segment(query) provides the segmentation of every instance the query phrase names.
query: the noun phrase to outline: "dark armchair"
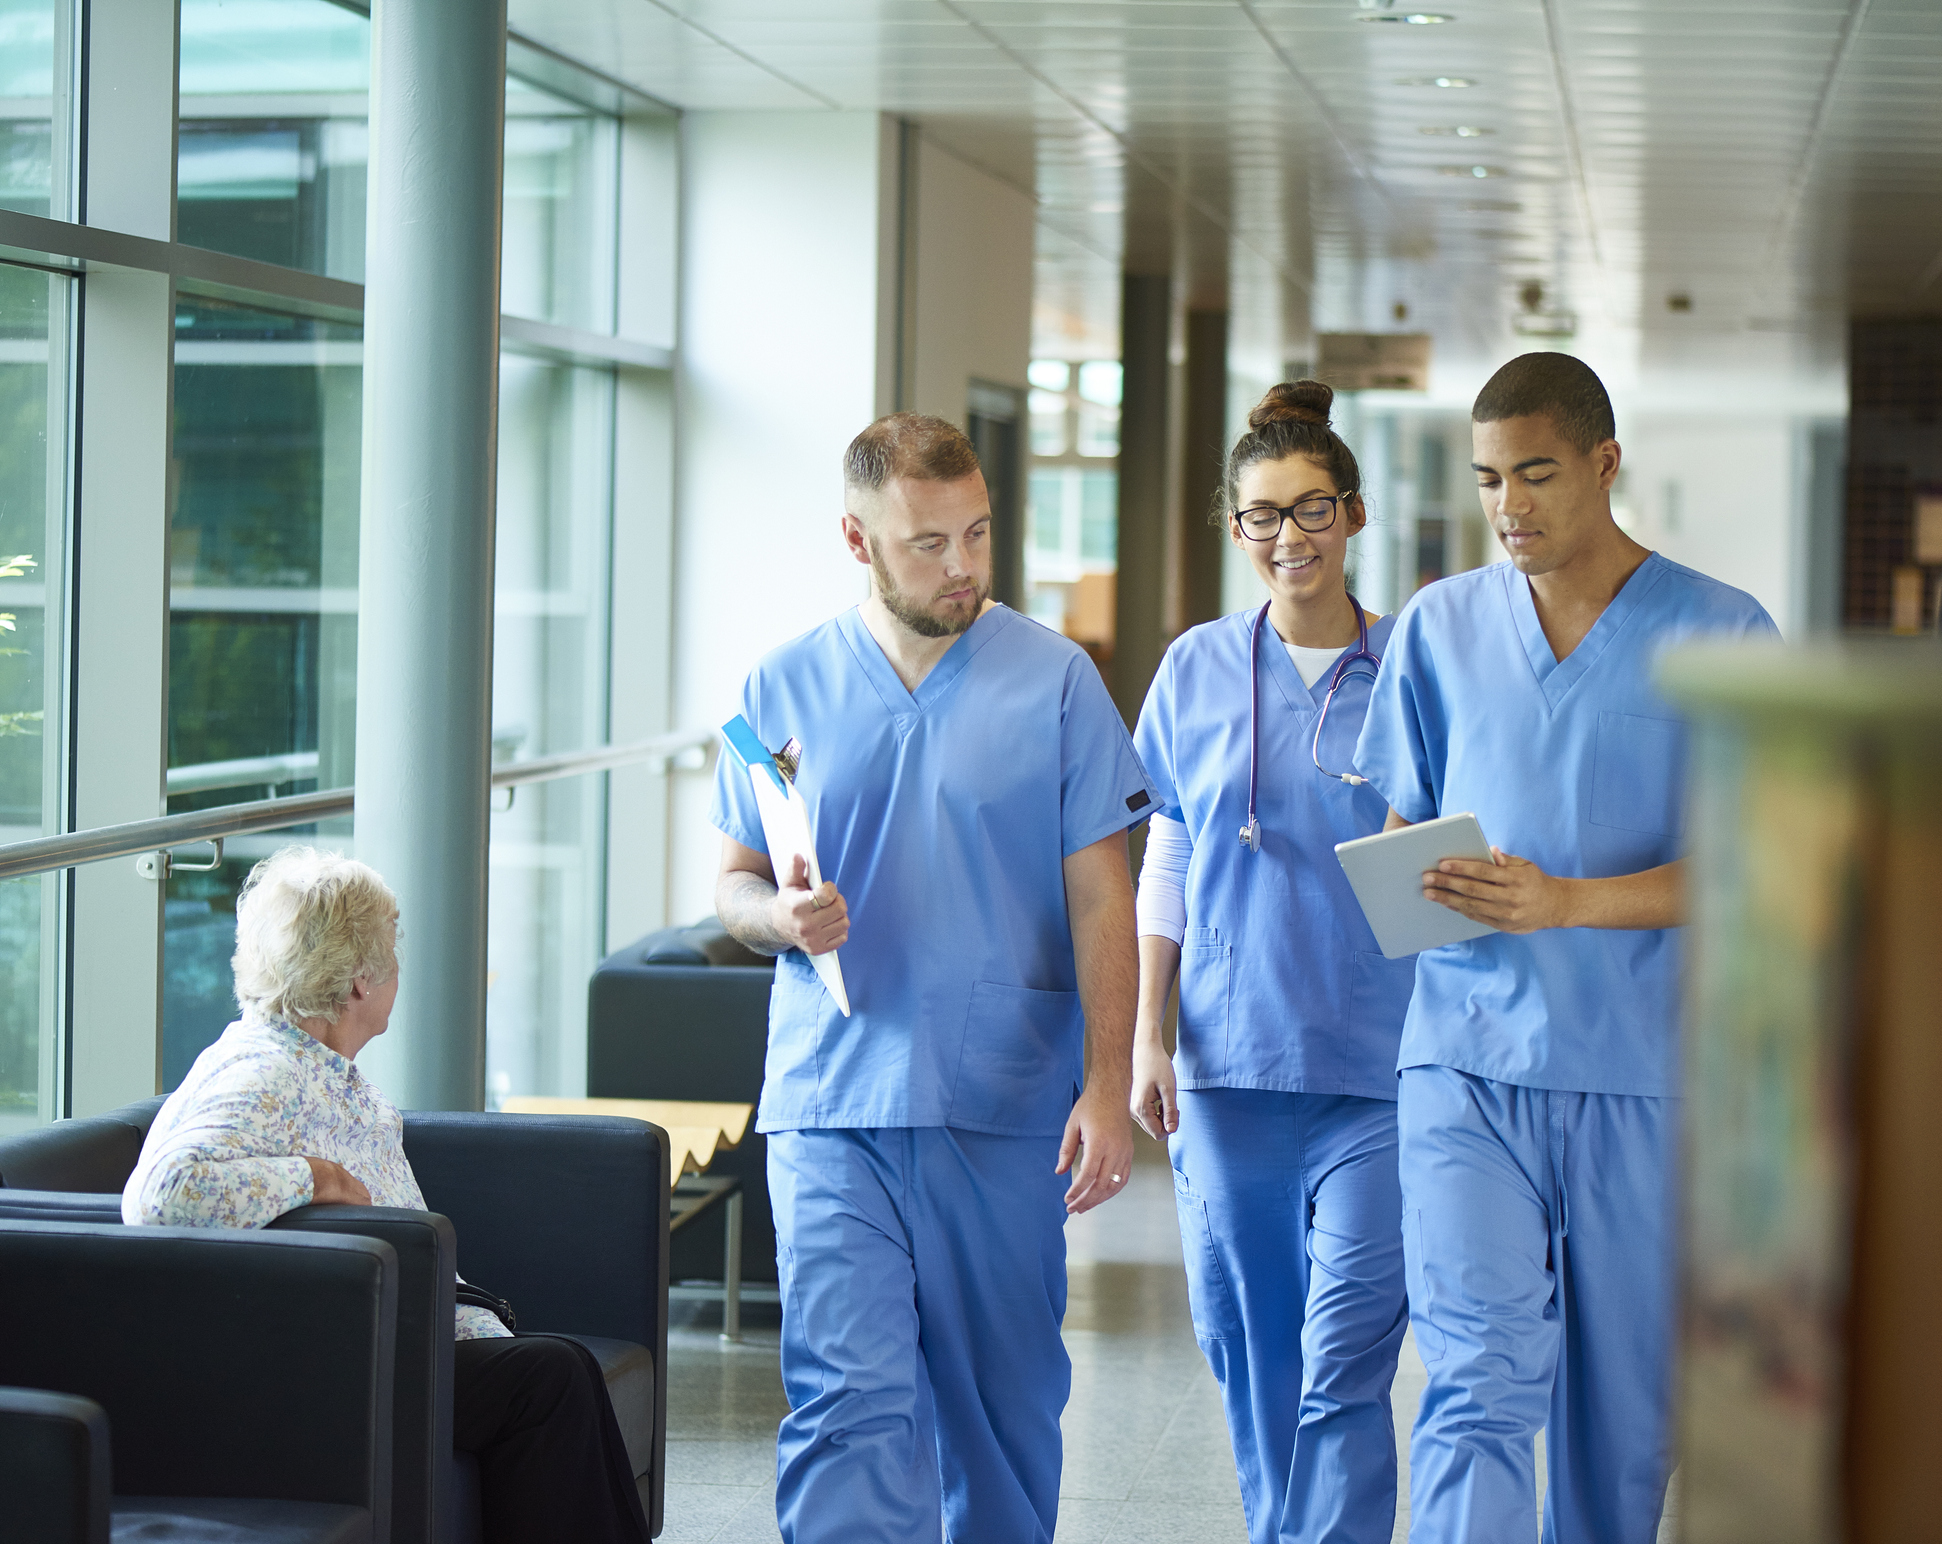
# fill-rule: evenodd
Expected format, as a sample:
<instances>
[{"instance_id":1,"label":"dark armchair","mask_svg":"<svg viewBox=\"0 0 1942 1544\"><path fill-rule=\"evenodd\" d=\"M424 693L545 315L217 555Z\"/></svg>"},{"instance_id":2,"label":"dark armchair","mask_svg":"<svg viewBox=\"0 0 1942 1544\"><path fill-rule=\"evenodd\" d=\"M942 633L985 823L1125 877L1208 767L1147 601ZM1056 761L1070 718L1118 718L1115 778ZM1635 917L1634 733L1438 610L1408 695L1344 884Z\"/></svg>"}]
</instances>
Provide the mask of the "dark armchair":
<instances>
[{"instance_id":1,"label":"dark armchair","mask_svg":"<svg viewBox=\"0 0 1942 1544\"><path fill-rule=\"evenodd\" d=\"M664 928L608 955L592 976L589 995L588 1092L591 1097L757 1102L763 1082L773 961L749 952L711 920L691 929ZM736 1147L718 1150L707 1172L741 1180L744 1203L741 1259L744 1281L776 1282L776 1237L766 1182L766 1140L752 1129ZM671 1279L716 1278L723 1258L723 1209L716 1208L674 1237Z\"/></svg>"},{"instance_id":2,"label":"dark armchair","mask_svg":"<svg viewBox=\"0 0 1942 1544\"><path fill-rule=\"evenodd\" d=\"M43 1505L51 1514L80 1514L92 1530L107 1513L126 1528L142 1517L172 1539L275 1537L296 1544L386 1544L390 1530L393 1376L399 1262L381 1240L16 1220L0 1220L0 1383L14 1389L0 1404L0 1462L14 1467L32 1452L45 1456ZM21 1390L45 1391L98 1405L104 1420L72 1424L81 1404L32 1397ZM113 1430L112 1460L95 1446ZM10 1537L21 1521L11 1504L5 1525Z\"/></svg>"},{"instance_id":3,"label":"dark armchair","mask_svg":"<svg viewBox=\"0 0 1942 1544\"><path fill-rule=\"evenodd\" d=\"M380 1239L396 1254L398 1283L396 1374L392 1415L394 1536L400 1541L466 1541L478 1537L476 1469L451 1448L451 1332L455 1267L516 1305L522 1328L570 1334L591 1349L602 1367L653 1530L659 1532L664 1507L669 1153L665 1132L644 1122L612 1118L406 1113L405 1147L432 1212L355 1207L306 1207L286 1215L261 1234L223 1232L222 1239L319 1232ZM0 1142L0 1187L0 1200L0 1216L119 1221L119 1194L161 1101L157 1098L89 1119L62 1122ZM73 1187L113 1185L92 1194Z\"/></svg>"}]
</instances>

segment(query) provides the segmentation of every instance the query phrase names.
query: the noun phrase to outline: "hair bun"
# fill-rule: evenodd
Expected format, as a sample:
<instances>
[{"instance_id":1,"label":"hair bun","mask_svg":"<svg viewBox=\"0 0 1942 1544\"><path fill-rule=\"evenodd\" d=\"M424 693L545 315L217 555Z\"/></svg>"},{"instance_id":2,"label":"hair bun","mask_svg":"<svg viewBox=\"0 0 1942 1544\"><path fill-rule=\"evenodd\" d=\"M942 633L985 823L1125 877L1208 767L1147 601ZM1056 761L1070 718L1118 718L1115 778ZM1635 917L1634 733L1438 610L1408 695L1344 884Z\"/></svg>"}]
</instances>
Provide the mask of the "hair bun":
<instances>
[{"instance_id":1,"label":"hair bun","mask_svg":"<svg viewBox=\"0 0 1942 1544\"><path fill-rule=\"evenodd\" d=\"M1330 386L1310 378L1293 382L1283 382L1272 387L1248 415L1249 430L1258 431L1278 422L1299 422L1327 428L1334 393Z\"/></svg>"}]
</instances>

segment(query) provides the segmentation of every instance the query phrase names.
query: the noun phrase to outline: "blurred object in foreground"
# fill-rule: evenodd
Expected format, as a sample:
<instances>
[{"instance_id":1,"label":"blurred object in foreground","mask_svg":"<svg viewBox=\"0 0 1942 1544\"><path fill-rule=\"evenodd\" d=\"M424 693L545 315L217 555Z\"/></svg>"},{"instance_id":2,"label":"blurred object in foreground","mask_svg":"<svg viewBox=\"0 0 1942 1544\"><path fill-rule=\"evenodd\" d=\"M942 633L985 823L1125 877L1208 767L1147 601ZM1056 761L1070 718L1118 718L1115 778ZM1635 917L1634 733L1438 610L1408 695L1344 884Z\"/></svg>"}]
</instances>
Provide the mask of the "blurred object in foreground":
<instances>
[{"instance_id":1,"label":"blurred object in foreground","mask_svg":"<svg viewBox=\"0 0 1942 1544\"><path fill-rule=\"evenodd\" d=\"M1686 981L1686 1125L1681 1534L1687 1544L1863 1544L1930 1537L1942 1510L1942 1343L1933 1332L1933 1302L1942 1273L1942 914L1934 876L1942 870L1942 649L1882 643L1808 648L1702 646L1675 653L1663 666L1662 683L1693 719L1690 822L1693 908Z\"/></svg>"}]
</instances>

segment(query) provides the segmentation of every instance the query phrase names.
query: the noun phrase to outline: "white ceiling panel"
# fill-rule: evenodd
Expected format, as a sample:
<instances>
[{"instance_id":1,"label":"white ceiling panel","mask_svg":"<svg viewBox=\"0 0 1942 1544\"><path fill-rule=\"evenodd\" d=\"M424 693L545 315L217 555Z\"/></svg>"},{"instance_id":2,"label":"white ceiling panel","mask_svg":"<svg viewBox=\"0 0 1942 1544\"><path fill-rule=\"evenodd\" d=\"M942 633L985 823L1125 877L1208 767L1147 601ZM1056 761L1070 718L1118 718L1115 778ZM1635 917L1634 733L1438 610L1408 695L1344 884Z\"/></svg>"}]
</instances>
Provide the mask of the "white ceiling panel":
<instances>
[{"instance_id":1,"label":"white ceiling panel","mask_svg":"<svg viewBox=\"0 0 1942 1544\"><path fill-rule=\"evenodd\" d=\"M1113 323L1119 271L1170 272L1194 305L1231 305L1256 353L1300 356L1313 328L1396 326L1397 309L1453 346L1501 355L1535 280L1543 312L1575 314L1584 333L1636 338L1639 357L1674 357L1696 337L1739 336L1762 362L1838 329L1844 313L1942 309L1942 0L1447 0L1442 24L1410 24L1384 0L511 0L517 29L683 108L876 109L910 117L938 142L1029 192L1041 205L1039 316L1046 335L1096 340Z\"/></svg>"}]
</instances>

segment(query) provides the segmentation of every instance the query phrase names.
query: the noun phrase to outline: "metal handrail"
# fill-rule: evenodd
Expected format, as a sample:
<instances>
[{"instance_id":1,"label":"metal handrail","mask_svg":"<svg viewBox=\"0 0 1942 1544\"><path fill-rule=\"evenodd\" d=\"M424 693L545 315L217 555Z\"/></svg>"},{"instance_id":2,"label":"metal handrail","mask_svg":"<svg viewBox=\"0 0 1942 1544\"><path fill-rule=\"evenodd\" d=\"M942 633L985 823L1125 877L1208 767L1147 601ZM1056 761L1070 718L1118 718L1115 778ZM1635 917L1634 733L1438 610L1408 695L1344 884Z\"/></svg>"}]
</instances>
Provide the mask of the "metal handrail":
<instances>
[{"instance_id":1,"label":"metal handrail","mask_svg":"<svg viewBox=\"0 0 1942 1544\"><path fill-rule=\"evenodd\" d=\"M321 756L313 750L196 764L168 769L165 778L166 790L169 796L239 787L261 786L269 789L279 784L316 778Z\"/></svg>"},{"instance_id":2,"label":"metal handrail","mask_svg":"<svg viewBox=\"0 0 1942 1544\"><path fill-rule=\"evenodd\" d=\"M354 789L342 788L216 807L9 844L0 845L0 880L288 827L352 813L355 801ZM610 770L656 759L665 766L691 751L706 751L715 738L710 731L682 731L626 745L536 759L495 768L490 779L494 790Z\"/></svg>"}]
</instances>

